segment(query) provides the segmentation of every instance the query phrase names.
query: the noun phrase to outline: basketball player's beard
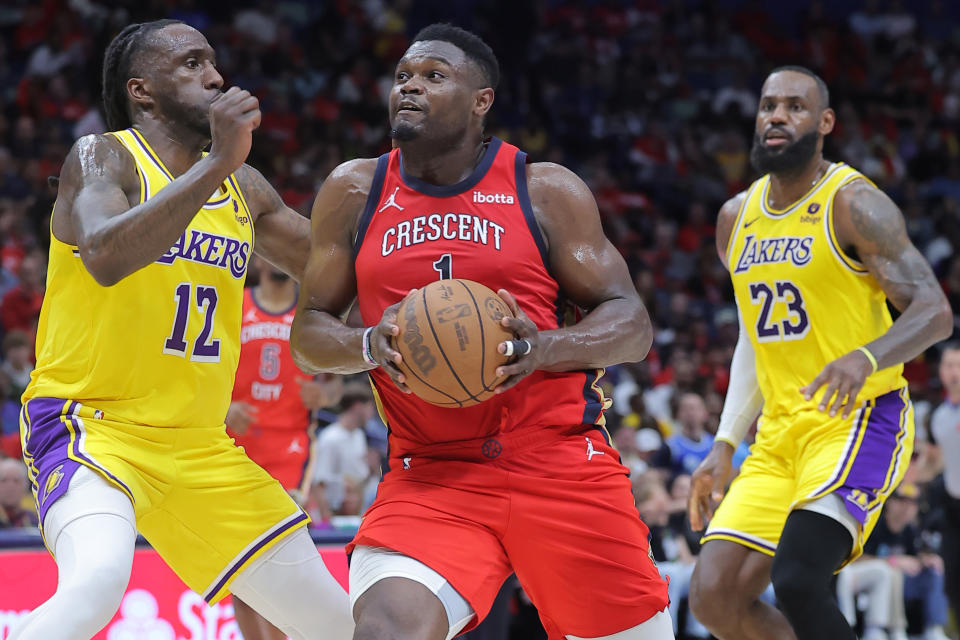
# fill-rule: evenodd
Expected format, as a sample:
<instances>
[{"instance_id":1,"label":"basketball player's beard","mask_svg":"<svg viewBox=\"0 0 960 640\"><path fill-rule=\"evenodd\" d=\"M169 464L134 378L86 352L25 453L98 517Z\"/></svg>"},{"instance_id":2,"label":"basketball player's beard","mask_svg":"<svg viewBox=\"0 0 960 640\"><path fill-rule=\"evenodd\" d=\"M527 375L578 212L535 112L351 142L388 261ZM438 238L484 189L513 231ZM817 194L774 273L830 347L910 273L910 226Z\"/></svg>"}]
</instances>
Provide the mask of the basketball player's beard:
<instances>
[{"instance_id":1,"label":"basketball player's beard","mask_svg":"<svg viewBox=\"0 0 960 640\"><path fill-rule=\"evenodd\" d=\"M209 142L212 136L209 119L209 104L203 107L186 104L170 100L164 100L161 105L162 111L170 123L183 128L188 132Z\"/></svg>"},{"instance_id":2,"label":"basketball player's beard","mask_svg":"<svg viewBox=\"0 0 960 640\"><path fill-rule=\"evenodd\" d=\"M390 137L398 142L407 142L415 139L420 136L420 132L412 125L408 123L398 123L390 129Z\"/></svg>"},{"instance_id":3,"label":"basketball player's beard","mask_svg":"<svg viewBox=\"0 0 960 640\"><path fill-rule=\"evenodd\" d=\"M819 132L815 129L797 138L795 142L789 144L783 148L770 148L764 145L762 137L758 134L755 135L750 155L750 161L753 168L761 174L792 174L800 171L808 165L810 161L815 155L819 138Z\"/></svg>"}]
</instances>

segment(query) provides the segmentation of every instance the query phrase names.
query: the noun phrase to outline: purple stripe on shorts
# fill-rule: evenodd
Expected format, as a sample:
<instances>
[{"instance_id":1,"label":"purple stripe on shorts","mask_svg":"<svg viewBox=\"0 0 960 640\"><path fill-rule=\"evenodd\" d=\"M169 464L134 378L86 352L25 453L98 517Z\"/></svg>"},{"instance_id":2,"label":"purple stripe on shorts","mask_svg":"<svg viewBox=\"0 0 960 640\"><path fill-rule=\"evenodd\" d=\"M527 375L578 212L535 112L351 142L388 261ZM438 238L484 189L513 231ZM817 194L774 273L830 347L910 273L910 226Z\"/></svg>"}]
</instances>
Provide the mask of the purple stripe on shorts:
<instances>
[{"instance_id":1,"label":"purple stripe on shorts","mask_svg":"<svg viewBox=\"0 0 960 640\"><path fill-rule=\"evenodd\" d=\"M66 492L72 477L81 464L68 457L70 438L69 431L60 419L66 401L62 399L40 397L28 400L25 407L25 414L30 420L29 436L25 443L25 453L33 458L33 466L38 470L34 488L41 527L49 507Z\"/></svg>"},{"instance_id":2,"label":"purple stripe on shorts","mask_svg":"<svg viewBox=\"0 0 960 640\"><path fill-rule=\"evenodd\" d=\"M69 414L77 407L77 403L56 398L38 397L27 401L24 410L30 421L29 435L25 443L25 453L32 458L33 466L37 471L34 487L41 526L49 508L67 491L71 478L83 463L70 457L71 453L92 467L106 474L130 494L129 488L107 470L98 465L80 452L79 442L75 441L72 450L70 444L71 437L70 428L62 419L65 415L79 435L79 427Z\"/></svg>"},{"instance_id":3,"label":"purple stripe on shorts","mask_svg":"<svg viewBox=\"0 0 960 640\"><path fill-rule=\"evenodd\" d=\"M306 513L301 512L297 517L285 523L277 528L257 543L242 556L210 591L204 596L204 600L209 603L213 597L217 594L237 571L259 550L283 533L299 523L304 521L307 517Z\"/></svg>"},{"instance_id":4,"label":"purple stripe on shorts","mask_svg":"<svg viewBox=\"0 0 960 640\"><path fill-rule=\"evenodd\" d=\"M734 538L740 540L749 545L764 548L773 553L776 551L776 547L770 543L745 536L731 530L721 529L722 530L708 531L703 537L704 541L714 536Z\"/></svg>"},{"instance_id":5,"label":"purple stripe on shorts","mask_svg":"<svg viewBox=\"0 0 960 640\"><path fill-rule=\"evenodd\" d=\"M879 504L881 500L880 494L890 489L887 485L892 466L902 451L904 439L908 436L906 428L901 422L907 410L907 402L898 389L877 397L867 423L863 439L844 483L836 492L843 499L847 509L861 524L865 524L872 506Z\"/></svg>"}]
</instances>

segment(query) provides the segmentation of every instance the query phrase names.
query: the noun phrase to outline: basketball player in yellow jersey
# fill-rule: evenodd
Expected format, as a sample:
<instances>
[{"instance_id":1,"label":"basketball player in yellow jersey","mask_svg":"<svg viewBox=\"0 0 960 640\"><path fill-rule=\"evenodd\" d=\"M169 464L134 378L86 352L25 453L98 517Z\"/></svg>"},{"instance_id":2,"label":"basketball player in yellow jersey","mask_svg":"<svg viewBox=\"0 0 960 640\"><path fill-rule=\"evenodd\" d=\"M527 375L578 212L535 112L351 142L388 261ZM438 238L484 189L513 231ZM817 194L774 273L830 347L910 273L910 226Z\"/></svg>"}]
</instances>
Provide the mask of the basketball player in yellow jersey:
<instances>
[{"instance_id":1,"label":"basketball player in yellow jersey","mask_svg":"<svg viewBox=\"0 0 960 640\"><path fill-rule=\"evenodd\" d=\"M24 396L21 424L24 458L29 467L45 542L59 566L58 591L11 634L15 640L88 640L109 621L119 605L129 577L138 530L187 584L213 603L231 591L293 638L349 638L353 627L346 594L327 571L306 530L307 517L277 482L235 446L223 427L238 359L243 279L253 249L291 274L302 274L309 247L308 222L286 207L260 174L244 163L261 116L256 98L235 87L224 92L211 47L199 32L175 20L127 26L105 52L103 92L108 123L116 132L79 139L64 162L54 209L47 288L38 329L37 366Z\"/></svg>"},{"instance_id":2,"label":"basketball player in yellow jersey","mask_svg":"<svg viewBox=\"0 0 960 640\"><path fill-rule=\"evenodd\" d=\"M691 524L698 530L711 515L713 503L723 498L707 529L691 585L692 613L722 640L853 640L855 635L837 607L831 589L831 574L860 554L886 499L904 476L912 448L913 416L901 365L952 332L952 313L930 268L907 237L903 217L893 202L853 168L823 159L821 146L836 122L825 83L803 67L781 67L769 75L762 88L751 160L763 178L722 206L717 227L717 248L731 274L741 321L741 332L733 360L729 388L714 448L694 474L690 502ZM725 498L722 491L730 475L732 453L762 408L755 444ZM772 580L782 612L756 599ZM887 299L901 312L894 323L886 306Z\"/></svg>"}]
</instances>

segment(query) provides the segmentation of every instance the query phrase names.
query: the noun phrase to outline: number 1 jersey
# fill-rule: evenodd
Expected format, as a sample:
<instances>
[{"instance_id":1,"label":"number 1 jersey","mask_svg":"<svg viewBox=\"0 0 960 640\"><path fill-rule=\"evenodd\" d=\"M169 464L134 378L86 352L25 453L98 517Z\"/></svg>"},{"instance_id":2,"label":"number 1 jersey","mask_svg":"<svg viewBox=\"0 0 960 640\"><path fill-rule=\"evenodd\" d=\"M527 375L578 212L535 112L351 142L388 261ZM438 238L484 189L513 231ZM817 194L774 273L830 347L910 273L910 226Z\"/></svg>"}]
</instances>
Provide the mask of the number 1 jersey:
<instances>
[{"instance_id":1,"label":"number 1 jersey","mask_svg":"<svg viewBox=\"0 0 960 640\"><path fill-rule=\"evenodd\" d=\"M477 281L496 291L502 287L510 292L541 331L561 327L566 307L559 285L550 272L547 247L534 216L527 191L525 153L493 137L474 172L458 184L439 186L429 184L405 173L399 148L380 157L354 247L359 309L365 326L378 324L384 309L402 299L408 290L442 278L459 278ZM603 424L602 410L607 403L597 383L603 370L560 372L536 371L511 390L475 406L463 408L441 408L399 391L382 369L371 372L382 415L390 431L391 456L418 452L433 444L471 440L531 427L584 425L587 430Z\"/></svg>"},{"instance_id":2,"label":"number 1 jersey","mask_svg":"<svg viewBox=\"0 0 960 640\"><path fill-rule=\"evenodd\" d=\"M244 279L254 242L252 216L232 174L201 208L175 243L161 258L109 287L100 286L86 269L75 246L66 245L51 234L46 293L39 320L37 340L37 364L23 398L48 397L70 399L104 412L114 420L159 427L212 427L223 423L229 403L241 345L239 338ZM145 202L174 179L139 131L128 129L112 133L134 158L140 182L140 203Z\"/></svg>"}]
</instances>

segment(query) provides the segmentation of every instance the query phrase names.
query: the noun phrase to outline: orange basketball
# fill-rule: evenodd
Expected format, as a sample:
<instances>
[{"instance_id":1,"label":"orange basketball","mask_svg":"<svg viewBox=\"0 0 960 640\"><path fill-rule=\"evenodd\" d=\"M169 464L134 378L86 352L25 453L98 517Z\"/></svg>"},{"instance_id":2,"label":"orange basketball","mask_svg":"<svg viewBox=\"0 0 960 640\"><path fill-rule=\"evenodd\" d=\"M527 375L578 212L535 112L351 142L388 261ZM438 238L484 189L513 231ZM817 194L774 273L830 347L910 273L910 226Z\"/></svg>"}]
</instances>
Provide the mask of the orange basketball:
<instances>
[{"instance_id":1,"label":"orange basketball","mask_svg":"<svg viewBox=\"0 0 960 640\"><path fill-rule=\"evenodd\" d=\"M516 337L499 323L505 315L513 316L508 306L494 291L474 281L459 279L446 279L433 282L420 289L399 307L397 321L401 331L393 344L404 360L399 367L405 375L407 386L420 398L432 404L447 407L467 407L491 398L494 388L503 380L495 375L496 368L511 360L497 351L500 342Z\"/></svg>"}]
</instances>

